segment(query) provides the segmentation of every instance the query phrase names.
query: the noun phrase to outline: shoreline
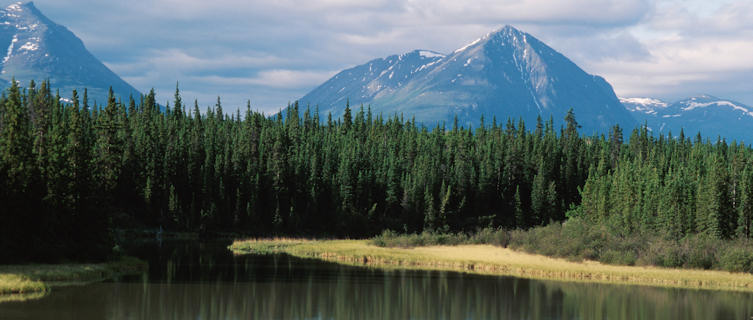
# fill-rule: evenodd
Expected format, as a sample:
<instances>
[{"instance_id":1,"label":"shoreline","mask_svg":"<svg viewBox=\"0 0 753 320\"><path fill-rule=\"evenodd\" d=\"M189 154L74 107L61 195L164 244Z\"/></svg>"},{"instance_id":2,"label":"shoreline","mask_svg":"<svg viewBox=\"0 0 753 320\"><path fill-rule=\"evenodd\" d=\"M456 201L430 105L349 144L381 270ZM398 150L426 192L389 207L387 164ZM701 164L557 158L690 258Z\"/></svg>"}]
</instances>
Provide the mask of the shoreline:
<instances>
[{"instance_id":1,"label":"shoreline","mask_svg":"<svg viewBox=\"0 0 753 320\"><path fill-rule=\"evenodd\" d=\"M408 248L387 248L371 245L368 240L326 240L260 239L258 240L236 240L228 248L235 254L269 254L282 253L301 258L311 258L348 265L373 267L385 269L402 269L451 271L487 275L510 276L532 279L592 283L616 284L695 289L742 291L753 292L753 274L691 269L672 269L656 267L608 265L592 261L575 262L488 245L432 246Z\"/></svg>"},{"instance_id":2,"label":"shoreline","mask_svg":"<svg viewBox=\"0 0 753 320\"><path fill-rule=\"evenodd\" d=\"M58 264L0 265L0 302L15 301L22 301L44 297L53 287L81 285L98 282L124 275L138 273L144 271L148 266L147 262L131 257L123 257L118 260L101 263L79 264L72 263Z\"/></svg>"}]
</instances>

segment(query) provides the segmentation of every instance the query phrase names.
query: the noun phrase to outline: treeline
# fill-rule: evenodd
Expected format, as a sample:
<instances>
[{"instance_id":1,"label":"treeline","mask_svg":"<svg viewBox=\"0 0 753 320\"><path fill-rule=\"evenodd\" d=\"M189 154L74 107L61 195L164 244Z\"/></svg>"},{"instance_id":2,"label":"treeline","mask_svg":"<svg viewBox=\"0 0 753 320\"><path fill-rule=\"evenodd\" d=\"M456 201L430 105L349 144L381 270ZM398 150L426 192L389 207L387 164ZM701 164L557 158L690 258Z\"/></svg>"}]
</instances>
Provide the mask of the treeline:
<instances>
[{"instance_id":1,"label":"treeline","mask_svg":"<svg viewBox=\"0 0 753 320\"><path fill-rule=\"evenodd\" d=\"M428 128L400 116L384 117L367 109L346 107L342 120L320 115L316 110L292 105L274 118L252 111L249 104L244 112L224 113L219 97L216 105L203 110L185 105L176 87L175 100L161 108L153 93L119 102L111 93L105 105L90 105L85 90L81 98L75 90L65 102L52 93L47 82L22 89L14 83L0 99L0 201L2 205L2 259L9 260L70 257L93 258L105 256L113 246L111 232L114 227L158 227L178 231L236 231L260 236L273 234L359 237L375 235L386 229L407 232L431 231L446 232L470 231L481 227L526 228L564 220L568 213L615 225L626 231L675 229L678 236L696 232L710 232L722 238L747 233L750 187L743 174L751 175L751 149L740 145L651 136L645 128L635 130L626 144L619 126L606 137L580 137L575 117L570 111L564 128L554 128L552 118L527 127L522 121L499 124L495 119L476 129L441 124ZM672 205L686 211L676 215ZM707 206L704 199L716 200Z\"/></svg>"},{"instance_id":2,"label":"treeline","mask_svg":"<svg viewBox=\"0 0 753 320\"><path fill-rule=\"evenodd\" d=\"M589 169L589 175L582 190L582 203L571 215L584 217L588 221L609 226L611 230L627 235L635 233L662 233L673 239L680 239L689 235L700 234L719 239L728 239L737 237L750 238L753 219L753 148L734 142L728 145L723 139L714 143L704 142L699 134L693 140L685 138L682 131L677 139L663 137L653 138L644 128L633 133L629 146L612 155L607 145L602 145L597 164Z\"/></svg>"}]
</instances>

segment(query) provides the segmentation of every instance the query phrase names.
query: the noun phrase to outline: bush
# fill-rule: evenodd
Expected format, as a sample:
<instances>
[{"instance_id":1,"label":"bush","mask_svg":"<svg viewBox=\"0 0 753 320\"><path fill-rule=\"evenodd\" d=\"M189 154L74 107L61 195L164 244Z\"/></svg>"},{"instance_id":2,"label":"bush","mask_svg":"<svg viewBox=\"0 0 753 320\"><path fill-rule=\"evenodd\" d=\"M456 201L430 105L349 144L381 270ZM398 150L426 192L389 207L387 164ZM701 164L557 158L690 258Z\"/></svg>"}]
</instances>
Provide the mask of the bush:
<instances>
[{"instance_id":1,"label":"bush","mask_svg":"<svg viewBox=\"0 0 753 320\"><path fill-rule=\"evenodd\" d=\"M729 245L729 243L706 236L693 235L685 238L683 244L681 245L687 252L685 256L685 262L683 266L686 268L701 269L712 269L719 258L718 258L717 253L719 249Z\"/></svg>"},{"instance_id":2,"label":"bush","mask_svg":"<svg viewBox=\"0 0 753 320\"><path fill-rule=\"evenodd\" d=\"M739 247L725 249L721 256L719 262L721 269L732 272L742 272L753 273L753 250Z\"/></svg>"},{"instance_id":3,"label":"bush","mask_svg":"<svg viewBox=\"0 0 753 320\"><path fill-rule=\"evenodd\" d=\"M604 263L616 265L627 265L631 266L636 264L637 258L637 254L633 252L629 251L623 251L612 249L608 249L603 253L602 253L599 260Z\"/></svg>"},{"instance_id":4,"label":"bush","mask_svg":"<svg viewBox=\"0 0 753 320\"><path fill-rule=\"evenodd\" d=\"M678 245L678 243L659 239L660 240L652 241L641 257L641 264L672 268L682 267L685 263L686 259L683 251Z\"/></svg>"},{"instance_id":5,"label":"bush","mask_svg":"<svg viewBox=\"0 0 753 320\"><path fill-rule=\"evenodd\" d=\"M374 245L385 247L410 247L431 245L485 244L507 247L532 253L575 260L589 259L609 264L624 265L649 265L673 268L716 269L738 272L746 272L753 273L753 242L741 240L722 240L702 235L689 235L682 239L673 239L660 233L641 233L623 234L605 225L593 224L581 218L575 217L563 223L554 222L548 225L525 230L482 229L473 234L423 232L419 234L399 234L388 230L371 240Z\"/></svg>"},{"instance_id":6,"label":"bush","mask_svg":"<svg viewBox=\"0 0 753 320\"><path fill-rule=\"evenodd\" d=\"M407 248L419 246L438 245L457 245L465 243L468 243L468 236L464 234L460 233L455 234L451 233L445 234L425 231L419 234L399 234L390 230L386 230L371 240L372 244L382 247L396 247Z\"/></svg>"},{"instance_id":7,"label":"bush","mask_svg":"<svg viewBox=\"0 0 753 320\"><path fill-rule=\"evenodd\" d=\"M468 242L475 244L488 244L497 246L506 247L509 245L511 237L509 231L502 229L484 228L469 237Z\"/></svg>"}]
</instances>

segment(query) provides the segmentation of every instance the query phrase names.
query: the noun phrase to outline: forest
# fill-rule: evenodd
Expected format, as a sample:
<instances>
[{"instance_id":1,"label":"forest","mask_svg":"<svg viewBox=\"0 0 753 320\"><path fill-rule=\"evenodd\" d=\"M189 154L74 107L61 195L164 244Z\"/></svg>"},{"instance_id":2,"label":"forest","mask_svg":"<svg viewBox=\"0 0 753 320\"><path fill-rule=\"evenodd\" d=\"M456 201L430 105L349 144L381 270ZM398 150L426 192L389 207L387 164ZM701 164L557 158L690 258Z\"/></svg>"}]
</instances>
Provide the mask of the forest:
<instances>
[{"instance_id":1,"label":"forest","mask_svg":"<svg viewBox=\"0 0 753 320\"><path fill-rule=\"evenodd\" d=\"M244 111L225 113L219 97L215 105L202 110L195 101L190 107L182 99L177 85L173 101L159 105L154 92L122 102L111 93L104 105L89 101L86 90L63 97L44 82L22 88L14 81L0 99L0 249L2 262L106 259L116 242L113 230L151 228L202 233L231 232L252 236L371 237L388 230L404 233L436 232L441 233L473 232L483 228L526 229L574 218L624 234L659 234L666 239L679 239L696 234L718 239L750 238L753 219L753 149L741 143L678 134L655 135L646 127L631 128L626 137L616 125L608 135L586 136L579 134L577 121L572 109L559 129L551 118L530 124L512 120L482 119L477 129L444 122L427 127L401 115L374 114L369 107L346 105L342 119L318 114L316 107L293 104L275 117L252 111L250 101Z\"/></svg>"}]
</instances>

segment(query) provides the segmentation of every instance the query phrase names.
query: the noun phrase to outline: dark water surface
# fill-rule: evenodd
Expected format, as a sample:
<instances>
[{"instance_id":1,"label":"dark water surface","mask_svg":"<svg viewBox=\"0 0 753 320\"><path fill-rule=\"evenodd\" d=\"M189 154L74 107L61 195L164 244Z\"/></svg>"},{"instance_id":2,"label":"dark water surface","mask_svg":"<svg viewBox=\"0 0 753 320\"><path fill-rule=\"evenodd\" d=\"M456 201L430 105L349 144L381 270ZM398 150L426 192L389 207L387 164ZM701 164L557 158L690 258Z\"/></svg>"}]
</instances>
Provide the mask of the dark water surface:
<instances>
[{"instance_id":1,"label":"dark water surface","mask_svg":"<svg viewBox=\"0 0 753 320\"><path fill-rule=\"evenodd\" d=\"M109 282L76 287L57 288L46 297L36 301L0 303L0 319L750 319L753 315L753 294L742 293L540 281L514 278L469 275L449 272L389 271L345 266L284 256L234 256L225 249L228 243L173 242L169 243L144 242L132 245L126 249L130 254L150 261L150 272Z\"/></svg>"}]
</instances>

